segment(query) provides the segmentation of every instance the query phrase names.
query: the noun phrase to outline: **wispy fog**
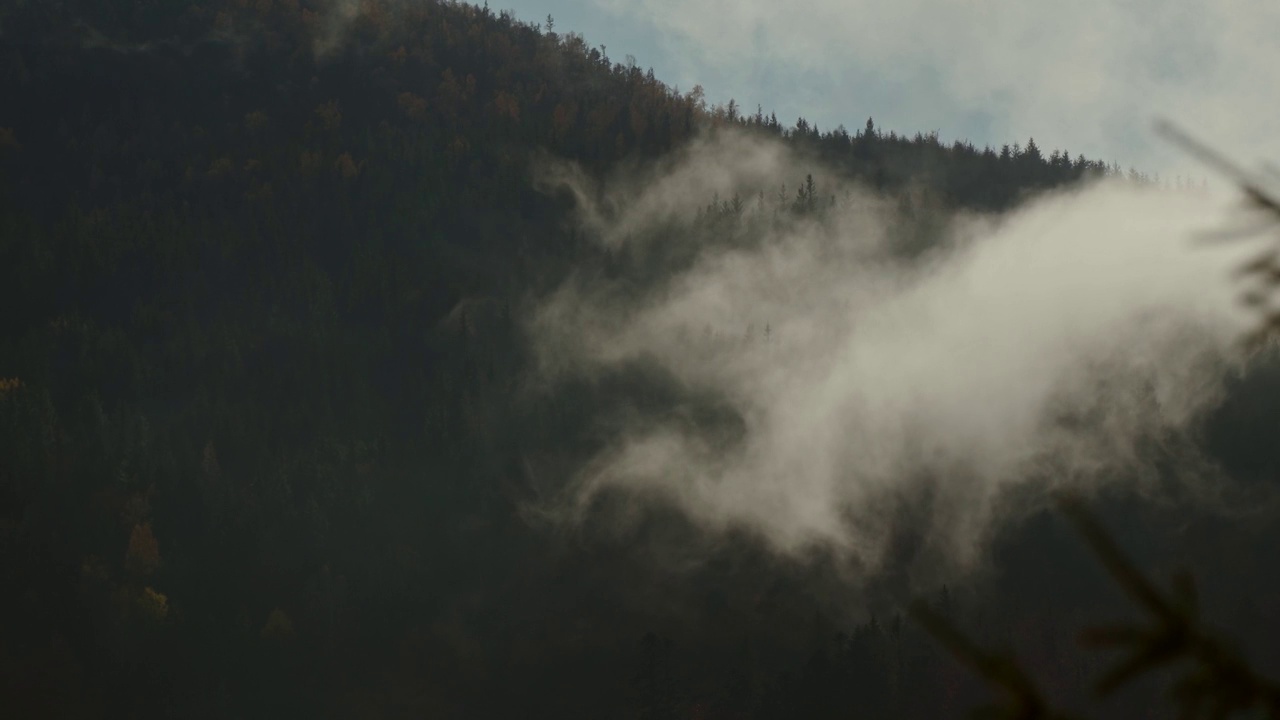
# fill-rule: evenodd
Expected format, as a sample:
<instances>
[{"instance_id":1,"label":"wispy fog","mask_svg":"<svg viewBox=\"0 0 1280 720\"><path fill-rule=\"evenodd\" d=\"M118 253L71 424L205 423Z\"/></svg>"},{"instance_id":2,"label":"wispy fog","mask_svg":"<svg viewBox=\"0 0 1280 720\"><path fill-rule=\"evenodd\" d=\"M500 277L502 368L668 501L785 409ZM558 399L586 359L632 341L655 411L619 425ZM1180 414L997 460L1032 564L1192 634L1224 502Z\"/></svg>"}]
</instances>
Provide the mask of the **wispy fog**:
<instances>
[{"instance_id":1,"label":"wispy fog","mask_svg":"<svg viewBox=\"0 0 1280 720\"><path fill-rule=\"evenodd\" d=\"M624 273L582 272L544 300L531 323L545 381L596 376L616 368L642 364L668 374L692 398L712 398L731 409L736 422L703 422L689 404L633 417L574 479L567 503L580 516L604 490L674 505L708 530L749 529L785 555L828 547L870 570L885 558L901 504L926 493L932 498L925 540L962 568L975 562L998 517L1042 502L1051 489L1120 482L1155 490L1162 483L1213 483L1214 473L1185 438L1221 397L1223 381L1244 361L1236 342L1250 319L1236 304L1230 269L1250 250L1197 247L1192 233L1221 226L1235 209L1228 199L1105 183L1042 198L1000 218L951 217L946 242L926 255L907 261L893 247L895 214L871 196L791 156L782 145L722 132L696 144L674 162L594 183L570 166L548 164L544 184L571 188L578 201L581 228L618 255L643 256L646 244L693 243L683 229L711 198L745 197L748 214L760 197L814 173L821 196L836 203L824 217L777 220L752 243L707 243L672 278L642 285ZM1154 460L1172 457L1177 471L1155 472Z\"/></svg>"}]
</instances>

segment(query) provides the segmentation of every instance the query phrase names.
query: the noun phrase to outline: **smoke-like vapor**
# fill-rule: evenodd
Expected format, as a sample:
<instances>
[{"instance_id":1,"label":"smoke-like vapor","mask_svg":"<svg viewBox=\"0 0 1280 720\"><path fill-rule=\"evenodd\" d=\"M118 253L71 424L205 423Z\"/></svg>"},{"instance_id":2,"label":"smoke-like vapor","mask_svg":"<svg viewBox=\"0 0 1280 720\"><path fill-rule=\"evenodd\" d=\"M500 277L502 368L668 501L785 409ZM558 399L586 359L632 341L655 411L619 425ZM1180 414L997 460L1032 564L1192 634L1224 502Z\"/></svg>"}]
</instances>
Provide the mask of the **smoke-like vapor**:
<instances>
[{"instance_id":1,"label":"smoke-like vapor","mask_svg":"<svg viewBox=\"0 0 1280 720\"><path fill-rule=\"evenodd\" d=\"M312 46L313 55L318 59L324 59L336 53L342 46L345 41L350 27L362 11L360 0L328 0L321 8L319 25L315 31Z\"/></svg>"},{"instance_id":2,"label":"smoke-like vapor","mask_svg":"<svg viewBox=\"0 0 1280 720\"><path fill-rule=\"evenodd\" d=\"M749 243L707 243L676 275L638 286L633 277L581 274L544 301L531 322L544 378L592 375L631 365L657 366L693 397L713 398L732 409L733 422L699 422L692 404L628 422L572 483L571 506L582 512L606 489L670 503L710 530L749 528L783 554L830 547L869 570L889 553L900 503L918 495L931 496L926 540L959 565L972 564L1012 493L1042 499L1050 488L1120 481L1155 486L1154 460L1182 453L1183 473L1206 479L1184 440L1221 395L1222 383L1241 361L1235 344L1248 319L1236 306L1229 272L1240 253L1193 246L1192 232L1220 226L1230 209L1224 199L1105 184L1045 197L1003 218L953 217L947 242L921 259L906 262L892 252L892 216L877 200L826 175L819 183L821 195L842 198L823 218L771 221L760 239ZM672 164L596 186L566 167L552 169L544 179L570 187L580 203L582 225L617 255L652 253L646 244L691 242L678 231L710 197L743 194L755 204L754 188L804 178L807 170L779 144L722 133L696 144Z\"/></svg>"}]
</instances>

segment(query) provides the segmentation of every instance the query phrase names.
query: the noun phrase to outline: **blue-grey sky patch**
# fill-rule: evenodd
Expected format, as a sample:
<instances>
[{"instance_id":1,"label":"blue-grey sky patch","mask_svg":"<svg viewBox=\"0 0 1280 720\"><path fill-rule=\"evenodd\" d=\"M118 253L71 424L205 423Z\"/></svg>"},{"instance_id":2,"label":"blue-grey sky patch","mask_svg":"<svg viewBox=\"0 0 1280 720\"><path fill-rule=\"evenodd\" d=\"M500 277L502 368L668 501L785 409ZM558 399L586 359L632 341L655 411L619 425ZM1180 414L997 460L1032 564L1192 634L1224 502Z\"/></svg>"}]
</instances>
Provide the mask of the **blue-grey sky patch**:
<instances>
[{"instance_id":1,"label":"blue-grey sky patch","mask_svg":"<svg viewBox=\"0 0 1280 720\"><path fill-rule=\"evenodd\" d=\"M1205 172L1152 134L1152 119L1164 116L1207 138L1233 157L1244 159L1280 158L1280 141L1271 130L1280 111L1274 82L1280 63L1280 6L1268 0L1166 1L1077 0L1070 3L1016 0L904 0L891 3L849 0L505 0L520 19L538 22L553 14L559 32L580 32L592 46L606 45L610 56L620 61L627 55L683 91L701 83L713 104L733 99L750 112L759 104L789 125L802 116L825 130L841 124L856 129L871 115L881 127L908 133L938 131L943 140L965 139L998 147L1034 137L1045 152L1056 148L1167 175Z\"/></svg>"}]
</instances>

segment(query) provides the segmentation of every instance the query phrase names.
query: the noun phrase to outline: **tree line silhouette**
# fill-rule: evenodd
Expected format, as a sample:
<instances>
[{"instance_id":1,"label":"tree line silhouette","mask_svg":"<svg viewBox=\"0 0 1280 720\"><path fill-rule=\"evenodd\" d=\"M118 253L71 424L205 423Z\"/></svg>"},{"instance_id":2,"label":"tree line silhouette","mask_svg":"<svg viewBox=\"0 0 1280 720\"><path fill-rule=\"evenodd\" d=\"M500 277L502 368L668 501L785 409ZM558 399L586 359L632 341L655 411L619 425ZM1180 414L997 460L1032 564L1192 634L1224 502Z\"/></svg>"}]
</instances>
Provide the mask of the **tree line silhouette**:
<instances>
[{"instance_id":1,"label":"tree line silhouette","mask_svg":"<svg viewBox=\"0 0 1280 720\"><path fill-rule=\"evenodd\" d=\"M748 538L714 547L677 515L655 508L627 535L546 533L521 510L540 490L536 476L567 472L604 442L593 419L617 401L680 399L682 388L638 369L565 387L553 398L518 393L531 361L519 306L586 263L609 261L570 221L574 203L529 182L539 152L571 160L601 176L622 163L663 157L700 135L729 128L779 139L898 203L906 246L931 242L931 219L954 209L1004 211L1038 192L1121 173L1118 166L1027 143L992 148L864 126L852 133L706 103L700 88L684 93L573 33L465 3L403 0L70 0L0 7L0 433L0 700L20 715L69 717L322 715L488 717L934 717L962 712L983 688L886 598L877 614L851 619L827 568L783 564ZM1043 651L1036 664L1064 688L1087 686L1087 669L1049 648L1067 625L1056 604L1023 598L1015 582L1010 594L939 588L938 613ZM679 230L708 243L751 233L752 224L817 213L839 201L810 176L781 178L760 197L714 198ZM699 548L710 559L691 577L674 577L636 547ZM1266 443L1232 448L1236 456L1267 459ZM759 338L772 331L766 318L751 318ZM1039 561L1013 558L1009 567L1039 568ZM1237 570L1262 560L1242 553Z\"/></svg>"}]
</instances>

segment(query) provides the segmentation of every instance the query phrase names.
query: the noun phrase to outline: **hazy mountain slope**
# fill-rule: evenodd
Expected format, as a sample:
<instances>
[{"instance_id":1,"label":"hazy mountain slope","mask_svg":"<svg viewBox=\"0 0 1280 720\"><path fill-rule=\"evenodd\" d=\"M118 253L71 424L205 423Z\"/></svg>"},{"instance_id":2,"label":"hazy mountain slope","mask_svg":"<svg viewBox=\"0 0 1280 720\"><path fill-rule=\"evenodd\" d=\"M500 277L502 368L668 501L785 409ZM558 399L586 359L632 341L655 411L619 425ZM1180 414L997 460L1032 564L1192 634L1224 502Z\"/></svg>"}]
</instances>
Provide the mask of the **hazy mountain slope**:
<instances>
[{"instance_id":1,"label":"hazy mountain slope","mask_svg":"<svg viewBox=\"0 0 1280 720\"><path fill-rule=\"evenodd\" d=\"M671 512L642 512L628 528L549 528L525 509L608 439L601 420L613 406L695 405L718 422L714 398L691 398L677 380L644 365L568 384L551 397L526 392L530 357L523 319L530 303L575 271L625 263L582 236L572 194L541 182L552 158L572 160L596 179L676 153L694 138L729 130L772 138L884 196L902 221L903 252L928 244L947 210L1004 210L1029 194L1117 170L1034 146L987 150L865 128L854 134L702 105L638 68L622 67L575 35L552 33L465 3L248 0L92 2L8 3L0 11L0 416L0 623L0 698L32 715L265 717L269 715L663 717L700 711L722 717L819 715L852 709L928 717L962 707L974 691L925 639L887 615L868 625L828 566L782 564L749 538L708 539ZM820 214L826 187L799 176L777 178L760 207L777 216ZM695 237L719 237L716 223L745 199L708 197ZM1226 445L1250 471L1267 469L1268 447ZM687 256L655 254L641 276L657 282ZM1027 634L1067 632L1029 602ZM890 611L900 599L885 591L867 603Z\"/></svg>"}]
</instances>

